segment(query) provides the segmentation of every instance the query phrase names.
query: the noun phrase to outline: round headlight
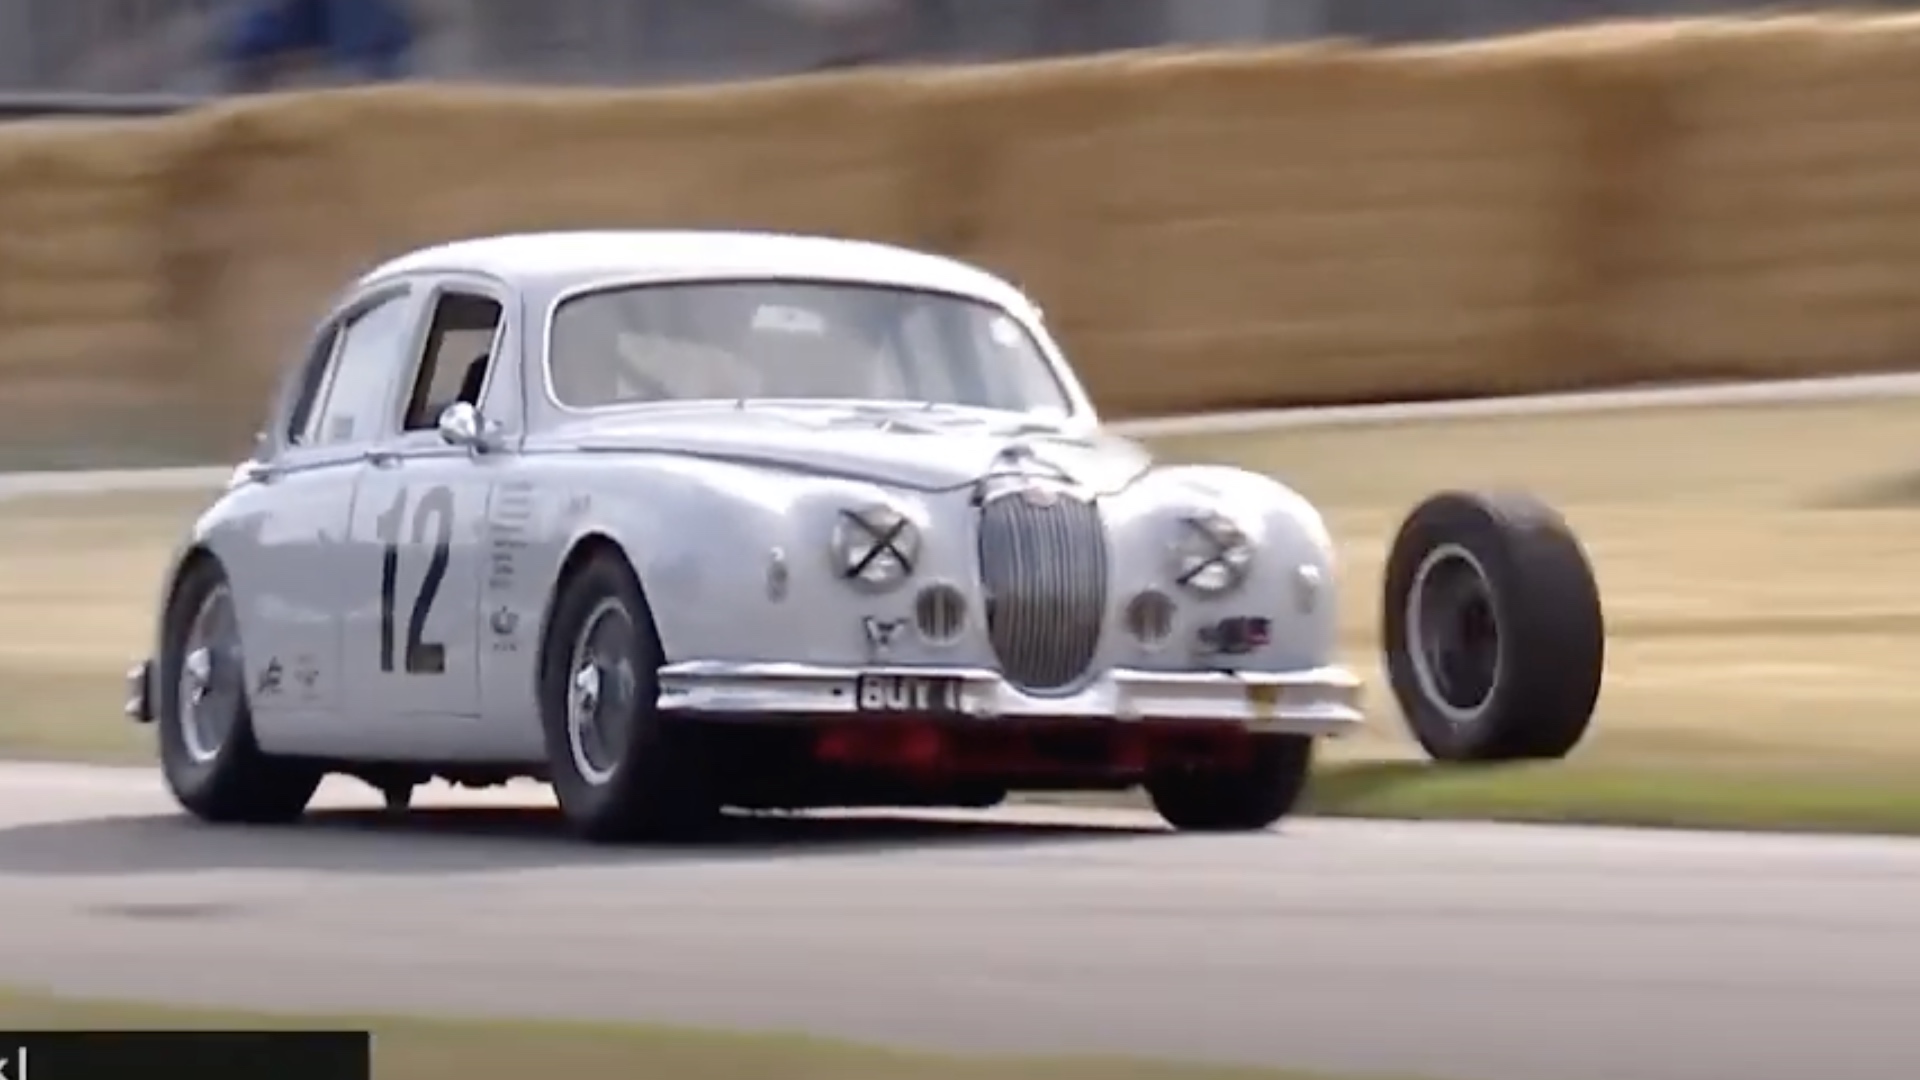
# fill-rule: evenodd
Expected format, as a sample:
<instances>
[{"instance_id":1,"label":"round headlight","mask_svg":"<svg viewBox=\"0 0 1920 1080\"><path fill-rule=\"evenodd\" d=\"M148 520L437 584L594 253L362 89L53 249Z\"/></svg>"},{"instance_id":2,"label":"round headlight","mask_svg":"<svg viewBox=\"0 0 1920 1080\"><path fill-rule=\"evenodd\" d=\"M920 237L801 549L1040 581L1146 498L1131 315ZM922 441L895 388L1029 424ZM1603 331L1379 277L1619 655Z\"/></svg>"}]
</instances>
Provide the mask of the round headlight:
<instances>
[{"instance_id":1,"label":"round headlight","mask_svg":"<svg viewBox=\"0 0 1920 1080\"><path fill-rule=\"evenodd\" d=\"M1244 530L1229 517L1215 510L1183 516L1173 546L1173 571L1176 584L1198 593L1211 596L1226 594L1244 582L1254 559L1255 551L1253 542Z\"/></svg>"},{"instance_id":2,"label":"round headlight","mask_svg":"<svg viewBox=\"0 0 1920 1080\"><path fill-rule=\"evenodd\" d=\"M905 514L892 506L877 505L859 509L841 510L831 536L831 555L836 573L849 584L870 589L889 589L902 583L913 574L918 559L921 540L919 530Z\"/></svg>"}]
</instances>

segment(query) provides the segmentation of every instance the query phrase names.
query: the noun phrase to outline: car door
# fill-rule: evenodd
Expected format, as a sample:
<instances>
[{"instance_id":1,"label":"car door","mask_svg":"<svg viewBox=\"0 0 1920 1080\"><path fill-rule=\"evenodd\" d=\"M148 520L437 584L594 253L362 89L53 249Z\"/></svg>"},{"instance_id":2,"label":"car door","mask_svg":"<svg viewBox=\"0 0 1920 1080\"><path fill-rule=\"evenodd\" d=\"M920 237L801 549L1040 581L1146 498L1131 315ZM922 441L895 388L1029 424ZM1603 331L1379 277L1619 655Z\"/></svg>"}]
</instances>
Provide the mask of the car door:
<instances>
[{"instance_id":1,"label":"car door","mask_svg":"<svg viewBox=\"0 0 1920 1080\"><path fill-rule=\"evenodd\" d=\"M347 668L355 676L347 692L349 711L371 729L382 754L399 759L456 757L471 744L473 722L481 716L482 612L478 609L486 559L483 533L499 456L448 441L437 428L446 407L460 400L479 409L500 348L506 310L505 295L485 281L442 276L425 283L424 324L391 405L384 434L368 452L356 486L345 573L355 593L369 599L348 609L343 629Z\"/></svg>"},{"instance_id":2,"label":"car door","mask_svg":"<svg viewBox=\"0 0 1920 1080\"><path fill-rule=\"evenodd\" d=\"M273 752L331 754L347 750L337 723L349 679L342 665L341 634L342 595L333 574L347 537L356 485L411 337L416 303L405 287L387 287L353 298L322 323L253 462L242 468L234 493L238 520L249 522L251 543L233 546L232 575L245 637L244 654L257 739Z\"/></svg>"}]
</instances>

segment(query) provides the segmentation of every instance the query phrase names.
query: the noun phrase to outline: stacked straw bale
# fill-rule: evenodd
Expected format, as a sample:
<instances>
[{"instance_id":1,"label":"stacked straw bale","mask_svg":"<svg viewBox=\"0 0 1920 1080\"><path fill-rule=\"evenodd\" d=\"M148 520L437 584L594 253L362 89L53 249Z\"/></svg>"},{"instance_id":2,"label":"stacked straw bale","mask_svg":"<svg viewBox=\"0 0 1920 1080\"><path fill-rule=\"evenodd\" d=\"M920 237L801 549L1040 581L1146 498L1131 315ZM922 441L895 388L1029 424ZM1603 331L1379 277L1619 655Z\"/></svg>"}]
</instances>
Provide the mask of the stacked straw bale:
<instances>
[{"instance_id":1,"label":"stacked straw bale","mask_svg":"<svg viewBox=\"0 0 1920 1080\"><path fill-rule=\"evenodd\" d=\"M1622 25L1447 47L1375 51L1345 44L1219 54L1147 53L1016 67L845 75L686 91L525 91L413 86L246 99L165 120L31 123L0 128L0 411L54 427L104 403L168 413L228 440L242 435L305 326L347 276L412 246L471 234L566 227L709 226L815 231L920 245L984 262L1034 291L1108 414L1530 391L1717 376L1803 375L1912 366L1920 318L1920 19L1813 17Z\"/></svg>"}]
</instances>

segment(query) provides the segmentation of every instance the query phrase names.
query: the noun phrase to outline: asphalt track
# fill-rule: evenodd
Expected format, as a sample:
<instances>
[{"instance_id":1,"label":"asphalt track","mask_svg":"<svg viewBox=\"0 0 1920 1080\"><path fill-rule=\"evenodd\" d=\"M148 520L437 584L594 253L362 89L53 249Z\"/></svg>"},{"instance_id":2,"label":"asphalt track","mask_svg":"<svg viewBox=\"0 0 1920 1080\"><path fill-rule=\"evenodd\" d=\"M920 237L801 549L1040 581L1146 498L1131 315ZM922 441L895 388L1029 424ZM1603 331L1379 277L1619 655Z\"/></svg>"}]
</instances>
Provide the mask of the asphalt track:
<instances>
[{"instance_id":1,"label":"asphalt track","mask_svg":"<svg viewBox=\"0 0 1920 1080\"><path fill-rule=\"evenodd\" d=\"M329 809L298 829L219 830L177 817L150 771L16 765L0 768L0 982L74 993L291 1009L630 1019L809 1032L964 1051L1091 1051L1485 1080L1906 1080L1920 1075L1920 842L1467 826L1298 821L1275 833L1231 837L1173 836L1139 816L1032 808L1010 813L744 821L724 840L699 849L592 849L566 840L541 788L443 795L405 820L383 819L370 792L344 781L324 797Z\"/></svg>"}]
</instances>

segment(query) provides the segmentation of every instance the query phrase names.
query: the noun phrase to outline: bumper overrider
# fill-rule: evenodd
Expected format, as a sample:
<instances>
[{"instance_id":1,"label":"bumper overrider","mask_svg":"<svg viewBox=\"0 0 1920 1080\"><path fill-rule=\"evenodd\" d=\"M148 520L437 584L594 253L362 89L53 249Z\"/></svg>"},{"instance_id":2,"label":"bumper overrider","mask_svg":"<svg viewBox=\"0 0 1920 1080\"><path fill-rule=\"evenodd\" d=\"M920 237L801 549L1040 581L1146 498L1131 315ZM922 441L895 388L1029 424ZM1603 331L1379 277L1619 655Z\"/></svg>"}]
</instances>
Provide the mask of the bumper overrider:
<instances>
[{"instance_id":1,"label":"bumper overrider","mask_svg":"<svg viewBox=\"0 0 1920 1080\"><path fill-rule=\"evenodd\" d=\"M126 675L126 699L122 710L137 723L151 723L153 719L151 684L152 661L142 661L129 669Z\"/></svg>"},{"instance_id":2,"label":"bumper overrider","mask_svg":"<svg viewBox=\"0 0 1920 1080\"><path fill-rule=\"evenodd\" d=\"M1113 668L1073 693L1029 695L988 669L907 667L834 667L786 663L742 663L698 661L667 665L660 673L660 708L668 714L712 719L845 719L901 717L979 721L1104 719L1122 722L1215 723L1263 733L1335 736L1357 730L1363 723L1360 680L1349 670L1335 666L1287 672L1166 672Z\"/></svg>"}]
</instances>

